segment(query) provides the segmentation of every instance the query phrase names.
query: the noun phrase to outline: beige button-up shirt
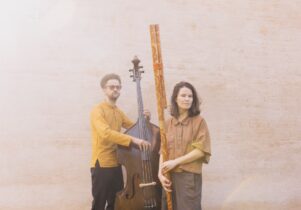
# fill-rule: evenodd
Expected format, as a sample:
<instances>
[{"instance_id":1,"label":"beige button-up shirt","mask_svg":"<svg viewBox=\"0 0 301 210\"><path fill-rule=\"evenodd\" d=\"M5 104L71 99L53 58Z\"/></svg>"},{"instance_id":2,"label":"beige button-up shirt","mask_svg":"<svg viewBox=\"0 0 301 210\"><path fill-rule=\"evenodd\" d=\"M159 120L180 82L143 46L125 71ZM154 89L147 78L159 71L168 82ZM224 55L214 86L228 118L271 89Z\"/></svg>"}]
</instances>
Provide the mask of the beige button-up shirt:
<instances>
[{"instance_id":1,"label":"beige button-up shirt","mask_svg":"<svg viewBox=\"0 0 301 210\"><path fill-rule=\"evenodd\" d=\"M207 125L205 120L199 115L198 116L190 117L185 118L182 122L173 117L166 121L166 131L168 155L168 159L172 160L184 155L190 152L196 148L204 152L205 156L204 157L189 163L181 165L174 169L173 172L180 172L185 171L194 173L201 174L202 170L202 163L208 163L211 155L210 137Z\"/></svg>"}]
</instances>

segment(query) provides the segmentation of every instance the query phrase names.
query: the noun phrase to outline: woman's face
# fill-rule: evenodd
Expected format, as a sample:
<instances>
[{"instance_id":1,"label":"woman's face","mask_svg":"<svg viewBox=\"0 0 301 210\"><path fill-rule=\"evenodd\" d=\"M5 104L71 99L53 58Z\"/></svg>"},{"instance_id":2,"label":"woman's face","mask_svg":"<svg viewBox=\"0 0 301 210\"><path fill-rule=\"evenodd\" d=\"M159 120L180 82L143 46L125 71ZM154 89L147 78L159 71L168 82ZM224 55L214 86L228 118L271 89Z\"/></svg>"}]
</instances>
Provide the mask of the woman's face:
<instances>
[{"instance_id":1,"label":"woman's face","mask_svg":"<svg viewBox=\"0 0 301 210\"><path fill-rule=\"evenodd\" d=\"M182 87L179 91L176 100L177 106L178 104L179 111L185 111L189 110L192 104L193 100L193 94L191 90L190 89L186 87Z\"/></svg>"}]
</instances>

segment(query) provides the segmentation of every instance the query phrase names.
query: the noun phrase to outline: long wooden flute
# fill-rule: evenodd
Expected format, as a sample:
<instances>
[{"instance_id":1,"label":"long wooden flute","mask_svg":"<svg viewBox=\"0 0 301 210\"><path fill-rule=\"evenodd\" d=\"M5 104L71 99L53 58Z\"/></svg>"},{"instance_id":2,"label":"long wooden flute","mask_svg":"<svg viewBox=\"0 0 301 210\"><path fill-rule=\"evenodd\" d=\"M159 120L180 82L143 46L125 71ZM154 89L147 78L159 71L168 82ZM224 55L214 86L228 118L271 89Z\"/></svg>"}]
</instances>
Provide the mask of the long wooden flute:
<instances>
[{"instance_id":1,"label":"long wooden flute","mask_svg":"<svg viewBox=\"0 0 301 210\"><path fill-rule=\"evenodd\" d=\"M166 137L165 128L164 111L167 107L167 103L165 89L164 80L163 67L161 49L160 40L159 25L155 24L156 25L150 25L151 44L152 50L153 66L155 81L156 89L157 107L159 124L161 141L161 152L163 160L163 162L167 160L168 155L167 146L167 141ZM172 210L172 201L171 194L170 192L166 192L167 204L168 210ZM170 180L170 176L168 172L165 176Z\"/></svg>"}]
</instances>

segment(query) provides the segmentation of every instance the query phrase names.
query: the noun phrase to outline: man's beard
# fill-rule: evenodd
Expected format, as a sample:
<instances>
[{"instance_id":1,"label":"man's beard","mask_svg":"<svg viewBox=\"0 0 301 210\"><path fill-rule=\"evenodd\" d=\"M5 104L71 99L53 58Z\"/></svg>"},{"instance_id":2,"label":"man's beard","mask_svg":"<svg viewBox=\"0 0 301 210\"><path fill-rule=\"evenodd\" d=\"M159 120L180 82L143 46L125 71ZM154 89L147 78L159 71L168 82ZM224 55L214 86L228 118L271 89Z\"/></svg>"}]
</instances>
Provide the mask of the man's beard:
<instances>
[{"instance_id":1,"label":"man's beard","mask_svg":"<svg viewBox=\"0 0 301 210\"><path fill-rule=\"evenodd\" d=\"M121 94L113 94L109 96L109 99L115 102L116 102L120 95Z\"/></svg>"}]
</instances>

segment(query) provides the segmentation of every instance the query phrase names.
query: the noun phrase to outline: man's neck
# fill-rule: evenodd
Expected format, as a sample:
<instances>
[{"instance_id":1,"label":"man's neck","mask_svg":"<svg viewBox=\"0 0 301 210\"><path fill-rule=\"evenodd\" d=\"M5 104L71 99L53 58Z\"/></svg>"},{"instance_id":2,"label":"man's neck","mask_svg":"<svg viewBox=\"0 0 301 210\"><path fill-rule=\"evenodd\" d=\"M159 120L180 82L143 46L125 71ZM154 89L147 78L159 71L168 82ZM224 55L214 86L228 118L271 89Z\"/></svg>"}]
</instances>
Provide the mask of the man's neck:
<instances>
[{"instance_id":1,"label":"man's neck","mask_svg":"<svg viewBox=\"0 0 301 210\"><path fill-rule=\"evenodd\" d=\"M116 104L116 100L111 100L107 98L106 99L105 101L109 104L113 106L117 105Z\"/></svg>"}]
</instances>

